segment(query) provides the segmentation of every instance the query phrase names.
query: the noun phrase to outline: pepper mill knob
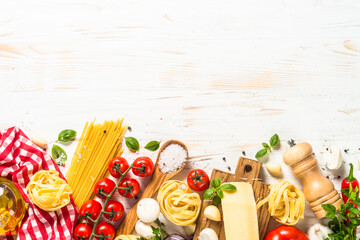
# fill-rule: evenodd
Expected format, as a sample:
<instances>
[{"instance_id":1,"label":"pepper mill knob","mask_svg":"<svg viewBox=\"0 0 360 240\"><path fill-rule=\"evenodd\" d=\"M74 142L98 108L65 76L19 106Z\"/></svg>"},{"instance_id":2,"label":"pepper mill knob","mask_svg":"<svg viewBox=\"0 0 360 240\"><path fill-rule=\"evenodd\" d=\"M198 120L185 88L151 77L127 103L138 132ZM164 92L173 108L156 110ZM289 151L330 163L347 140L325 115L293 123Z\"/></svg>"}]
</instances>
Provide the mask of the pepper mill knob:
<instances>
[{"instance_id":1,"label":"pepper mill knob","mask_svg":"<svg viewBox=\"0 0 360 240\"><path fill-rule=\"evenodd\" d=\"M321 204L330 204L334 205L338 210L343 201L340 197L340 195L334 187L333 183L327 178L323 176L320 172L317 160L312 155L313 151L311 145L305 142L293 145L293 146L285 151L283 155L283 159L284 163L291 167L295 176L299 178L302 182L304 187L304 194L306 199L309 203L313 212L318 219L324 218L327 212L322 208Z\"/></svg>"}]
</instances>

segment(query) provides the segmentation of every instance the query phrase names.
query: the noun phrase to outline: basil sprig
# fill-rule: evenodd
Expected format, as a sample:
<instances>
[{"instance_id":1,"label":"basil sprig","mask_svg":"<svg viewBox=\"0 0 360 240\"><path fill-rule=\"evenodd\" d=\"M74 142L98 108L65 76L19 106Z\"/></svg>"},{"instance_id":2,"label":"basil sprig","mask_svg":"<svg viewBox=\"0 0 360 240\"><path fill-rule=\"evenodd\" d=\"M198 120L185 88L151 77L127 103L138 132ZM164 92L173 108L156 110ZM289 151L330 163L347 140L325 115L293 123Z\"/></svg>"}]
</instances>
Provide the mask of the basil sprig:
<instances>
[{"instance_id":1,"label":"basil sprig","mask_svg":"<svg viewBox=\"0 0 360 240\"><path fill-rule=\"evenodd\" d=\"M58 140L56 141L63 142L68 142L73 141L76 137L77 132L74 130L70 129L66 129L62 131L61 131L58 136Z\"/></svg>"},{"instance_id":2,"label":"basil sprig","mask_svg":"<svg viewBox=\"0 0 360 240\"><path fill-rule=\"evenodd\" d=\"M130 150L134 152L138 151L140 147L139 148L139 144L138 140L133 137L125 137L125 141L126 145L129 149Z\"/></svg>"},{"instance_id":3,"label":"basil sprig","mask_svg":"<svg viewBox=\"0 0 360 240\"><path fill-rule=\"evenodd\" d=\"M217 206L218 205L221 203L221 199L225 198L224 197L224 191L226 192L230 192L235 191L238 189L232 184L228 183L222 184L221 180L219 177L215 179L210 180L210 185L213 187L208 188L204 193L204 199L208 199L212 198L212 200L213 204Z\"/></svg>"},{"instance_id":4,"label":"basil sprig","mask_svg":"<svg viewBox=\"0 0 360 240\"><path fill-rule=\"evenodd\" d=\"M67 160L67 155L65 151L59 146L54 144L52 148L51 153L53 159L57 165L61 166L65 165L65 161Z\"/></svg>"},{"instance_id":5,"label":"basil sprig","mask_svg":"<svg viewBox=\"0 0 360 240\"><path fill-rule=\"evenodd\" d=\"M280 141L278 134L274 134L271 138L268 145L268 143L262 143L263 149L259 150L256 154L255 156L258 160L262 161L267 160L267 157L268 152L271 152L271 149L277 147L279 145ZM266 159L263 158L265 158L266 156Z\"/></svg>"},{"instance_id":6,"label":"basil sprig","mask_svg":"<svg viewBox=\"0 0 360 240\"><path fill-rule=\"evenodd\" d=\"M151 151L155 151L159 148L160 144L160 141L152 141L148 142L144 148Z\"/></svg>"}]
</instances>

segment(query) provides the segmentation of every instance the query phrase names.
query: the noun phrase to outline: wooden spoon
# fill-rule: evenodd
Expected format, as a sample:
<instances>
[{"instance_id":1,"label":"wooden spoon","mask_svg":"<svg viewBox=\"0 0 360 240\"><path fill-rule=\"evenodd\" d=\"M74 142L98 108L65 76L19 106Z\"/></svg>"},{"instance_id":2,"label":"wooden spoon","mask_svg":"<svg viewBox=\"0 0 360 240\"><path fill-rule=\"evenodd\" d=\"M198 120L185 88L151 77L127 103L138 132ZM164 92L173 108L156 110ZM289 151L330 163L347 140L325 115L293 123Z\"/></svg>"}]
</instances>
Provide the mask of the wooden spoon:
<instances>
[{"instance_id":1,"label":"wooden spoon","mask_svg":"<svg viewBox=\"0 0 360 240\"><path fill-rule=\"evenodd\" d=\"M141 196L135 204L130 210L121 224L117 230L116 235L127 235L132 233L138 219L136 211L138 202L142 199L147 198L152 198L158 190L162 184L173 177L181 171L185 167L186 161L181 168L174 172L169 174L162 173L159 168L158 163L160 156L161 152L167 147L172 144L177 144L181 146L185 149L187 155L186 162L189 158L188 150L184 143L176 140L167 140L161 147L158 153L153 174L148 185Z\"/></svg>"}]
</instances>

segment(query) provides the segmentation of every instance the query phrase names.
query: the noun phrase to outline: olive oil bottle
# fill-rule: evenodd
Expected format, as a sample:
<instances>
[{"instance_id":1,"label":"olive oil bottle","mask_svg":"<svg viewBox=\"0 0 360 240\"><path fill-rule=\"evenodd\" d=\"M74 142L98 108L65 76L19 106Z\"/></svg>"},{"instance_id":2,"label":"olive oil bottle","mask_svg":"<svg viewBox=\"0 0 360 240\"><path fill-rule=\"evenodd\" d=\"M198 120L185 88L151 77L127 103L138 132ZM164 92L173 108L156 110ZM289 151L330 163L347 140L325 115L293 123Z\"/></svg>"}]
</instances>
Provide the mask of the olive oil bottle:
<instances>
[{"instance_id":1,"label":"olive oil bottle","mask_svg":"<svg viewBox=\"0 0 360 240\"><path fill-rule=\"evenodd\" d=\"M0 235L13 230L16 226L20 224L25 214L26 210L26 206L24 201L19 191L12 181L0 177Z\"/></svg>"}]
</instances>

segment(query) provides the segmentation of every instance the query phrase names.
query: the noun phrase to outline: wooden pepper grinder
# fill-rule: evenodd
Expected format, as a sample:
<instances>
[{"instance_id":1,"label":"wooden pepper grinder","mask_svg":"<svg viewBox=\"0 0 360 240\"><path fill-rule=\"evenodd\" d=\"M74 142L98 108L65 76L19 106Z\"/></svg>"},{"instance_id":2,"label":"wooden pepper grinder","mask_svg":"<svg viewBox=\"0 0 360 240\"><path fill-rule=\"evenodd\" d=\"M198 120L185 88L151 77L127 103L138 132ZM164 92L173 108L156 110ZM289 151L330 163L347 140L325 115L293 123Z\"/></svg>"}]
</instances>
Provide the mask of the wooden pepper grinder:
<instances>
[{"instance_id":1,"label":"wooden pepper grinder","mask_svg":"<svg viewBox=\"0 0 360 240\"><path fill-rule=\"evenodd\" d=\"M310 144L305 142L295 144L293 140L289 141L290 148L285 151L283 155L283 159L284 163L292 167L293 173L302 181L304 188L304 194L306 199L309 203L313 212L318 219L324 218L326 214L321 205L324 204L333 204L338 210L343 202L333 184L329 179L323 176L320 172L317 160L312 156L313 150Z\"/></svg>"}]
</instances>

